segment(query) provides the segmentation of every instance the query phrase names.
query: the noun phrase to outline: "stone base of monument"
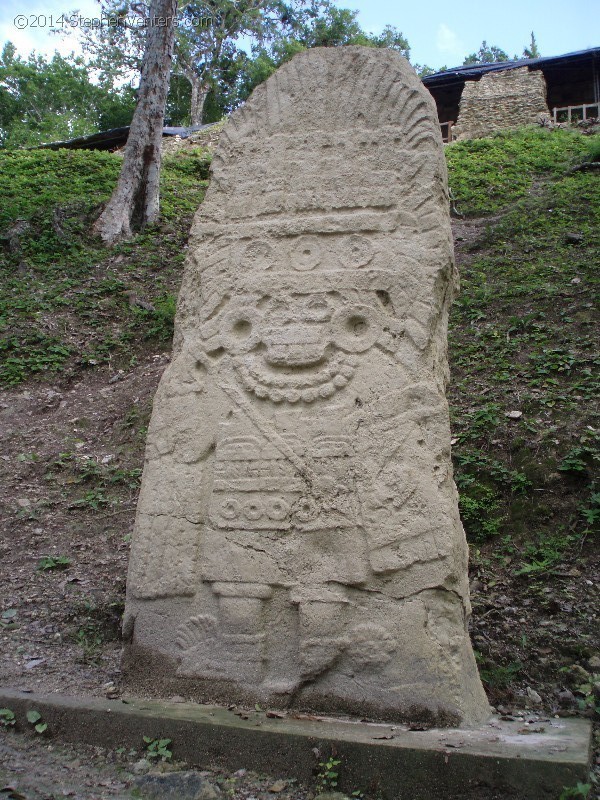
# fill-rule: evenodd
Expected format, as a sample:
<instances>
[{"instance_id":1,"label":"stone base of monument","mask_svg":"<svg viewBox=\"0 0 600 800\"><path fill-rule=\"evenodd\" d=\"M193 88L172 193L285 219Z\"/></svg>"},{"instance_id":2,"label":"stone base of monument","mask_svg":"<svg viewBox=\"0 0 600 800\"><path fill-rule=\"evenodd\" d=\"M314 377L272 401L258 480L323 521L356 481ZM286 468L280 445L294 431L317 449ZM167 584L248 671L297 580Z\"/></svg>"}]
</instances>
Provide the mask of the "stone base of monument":
<instances>
[{"instance_id":1,"label":"stone base of monument","mask_svg":"<svg viewBox=\"0 0 600 800\"><path fill-rule=\"evenodd\" d=\"M339 760L339 790L349 794L360 790L366 798L386 800L480 800L557 798L565 788L587 780L590 761L591 723L581 719L526 717L508 722L494 718L475 729L446 729L412 730L405 726L301 714L245 710L187 703L173 703L129 699L125 701L36 694L0 688L0 706L12 709L17 719L17 729L27 730L26 712L35 708L48 724L47 735L72 742L141 749L143 737L172 739L173 757L192 766L237 770L241 767L279 777L292 777L308 786L315 785L318 763L332 756Z\"/></svg>"}]
</instances>

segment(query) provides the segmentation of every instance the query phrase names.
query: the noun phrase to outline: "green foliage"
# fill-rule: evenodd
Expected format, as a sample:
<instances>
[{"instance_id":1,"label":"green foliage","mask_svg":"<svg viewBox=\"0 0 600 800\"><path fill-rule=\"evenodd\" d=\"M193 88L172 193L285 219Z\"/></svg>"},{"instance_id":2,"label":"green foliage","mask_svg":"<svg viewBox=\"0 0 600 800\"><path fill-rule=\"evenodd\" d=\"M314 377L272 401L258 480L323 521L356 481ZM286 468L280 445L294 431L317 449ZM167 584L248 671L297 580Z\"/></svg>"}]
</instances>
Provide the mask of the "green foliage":
<instances>
[{"instance_id":1,"label":"green foliage","mask_svg":"<svg viewBox=\"0 0 600 800\"><path fill-rule=\"evenodd\" d=\"M0 147L19 147L66 139L129 123L136 103L131 88L108 91L90 82L89 71L81 58L63 57L57 53L49 60L44 56L33 53L25 60L18 56L13 45L7 42L0 56Z\"/></svg>"},{"instance_id":2,"label":"green foliage","mask_svg":"<svg viewBox=\"0 0 600 800\"><path fill-rule=\"evenodd\" d=\"M478 51L467 56L464 61L463 65L496 63L499 62L504 62L509 60L508 54L500 48L494 45L488 46L487 42L484 39Z\"/></svg>"},{"instance_id":3,"label":"green foliage","mask_svg":"<svg viewBox=\"0 0 600 800\"><path fill-rule=\"evenodd\" d=\"M104 642L118 640L120 636L122 615L124 607L122 599L110 599L102 604L91 598L77 605L73 612L73 619L77 626L73 634L74 641L81 649L81 663L96 664L101 655Z\"/></svg>"},{"instance_id":4,"label":"green foliage","mask_svg":"<svg viewBox=\"0 0 600 800\"><path fill-rule=\"evenodd\" d=\"M574 132L560 129L552 131L531 126L515 132L499 132L490 137L454 143L446 149L449 171L449 181L458 211L462 214L468 216L492 213L526 196L534 183L541 178L561 177L574 161L581 160L590 150L590 138Z\"/></svg>"},{"instance_id":5,"label":"green foliage","mask_svg":"<svg viewBox=\"0 0 600 800\"><path fill-rule=\"evenodd\" d=\"M143 739L146 758L160 760L166 762L172 760L172 752L169 746L172 742L172 740L168 738L158 739L153 739L144 735Z\"/></svg>"},{"instance_id":6,"label":"green foliage","mask_svg":"<svg viewBox=\"0 0 600 800\"><path fill-rule=\"evenodd\" d=\"M59 485L66 483L76 487L82 486L81 494L68 504L68 509L79 509L96 512L110 505L114 505L117 501L112 494L112 490L117 487L135 492L139 489L141 474L141 468L127 468L120 466L118 462L101 463L94 459L86 456L82 457L75 453L63 452L50 464L45 479Z\"/></svg>"},{"instance_id":7,"label":"green foliage","mask_svg":"<svg viewBox=\"0 0 600 800\"><path fill-rule=\"evenodd\" d=\"M576 561L587 538L600 519L599 493L593 481L600 458L597 417L593 406L600 390L600 365L596 341L598 276L595 265L600 257L600 207L597 176L571 168L586 158L598 136L584 136L577 132L526 128L484 139L450 145L446 150L450 184L458 198L458 210L465 215L497 214L494 219L478 221L480 236L464 246L460 294L452 309L449 334L452 386L450 395L454 441L453 452L461 512L469 540L485 550L492 547L515 572L530 580ZM510 536L511 553L497 547L499 536ZM573 244L568 235L574 232L581 238ZM521 417L506 416L515 409Z\"/></svg>"},{"instance_id":8,"label":"green foliage","mask_svg":"<svg viewBox=\"0 0 600 800\"><path fill-rule=\"evenodd\" d=\"M120 169L120 159L112 154L100 151L67 150L17 151L0 153L0 188L3 198L0 214L0 231L19 218L44 221L42 232L43 241L39 242L30 255L45 253L53 246L57 249L66 246L67 250L75 253L80 249L79 242L71 243L54 230L52 225L54 208L66 209L77 203L79 214L89 213L97 204L110 196ZM81 227L76 220L70 224L75 226L64 233L72 234L81 233Z\"/></svg>"},{"instance_id":9,"label":"green foliage","mask_svg":"<svg viewBox=\"0 0 600 800\"><path fill-rule=\"evenodd\" d=\"M68 557L62 556L44 556L39 561L37 567L38 571L43 571L60 570L68 568L72 562Z\"/></svg>"},{"instance_id":10,"label":"green foliage","mask_svg":"<svg viewBox=\"0 0 600 800\"><path fill-rule=\"evenodd\" d=\"M291 31L281 33L268 42L262 42L254 48L252 58L239 65L240 73L240 85L239 100L246 99L252 90L270 76L279 66L288 61L297 53L313 47L335 47L351 45L395 49L408 59L410 52L409 43L400 30L389 24L385 26L380 34L368 34L361 27L357 19L358 11L338 7L327 0L321 0L311 11L303 14Z\"/></svg>"},{"instance_id":11,"label":"green foliage","mask_svg":"<svg viewBox=\"0 0 600 800\"><path fill-rule=\"evenodd\" d=\"M10 727L15 725L16 721L15 714L11 709L7 708L0 708L0 726L6 727Z\"/></svg>"},{"instance_id":12,"label":"green foliage","mask_svg":"<svg viewBox=\"0 0 600 800\"><path fill-rule=\"evenodd\" d=\"M47 336L41 333L36 332L20 338L12 337L0 338L0 356L3 360L0 364L0 383L6 386L12 386L20 383L30 375L42 372L55 373L60 370L73 353L72 349L53 336Z\"/></svg>"},{"instance_id":13,"label":"green foliage","mask_svg":"<svg viewBox=\"0 0 600 800\"><path fill-rule=\"evenodd\" d=\"M40 735L44 733L48 728L48 724L42 720L42 716L37 710L31 709L26 712L26 718L29 723L34 726L34 730Z\"/></svg>"},{"instance_id":14,"label":"green foliage","mask_svg":"<svg viewBox=\"0 0 600 800\"><path fill-rule=\"evenodd\" d=\"M560 795L559 800L568 800L568 798L588 798L593 784L583 784L580 782L574 787L564 787L564 788Z\"/></svg>"},{"instance_id":15,"label":"green foliage","mask_svg":"<svg viewBox=\"0 0 600 800\"><path fill-rule=\"evenodd\" d=\"M475 650L475 655L481 679L488 689L498 689L506 687L514 681L523 667L522 663L515 661L509 663L505 665L494 663L479 652Z\"/></svg>"},{"instance_id":16,"label":"green foliage","mask_svg":"<svg viewBox=\"0 0 600 800\"><path fill-rule=\"evenodd\" d=\"M538 573L545 573L562 562L566 554L574 550L575 545L580 542L580 534L567 532L562 525L556 531L542 531L532 536L532 540L526 543L522 552L523 565L514 572L514 576L527 576Z\"/></svg>"},{"instance_id":17,"label":"green foliage","mask_svg":"<svg viewBox=\"0 0 600 800\"><path fill-rule=\"evenodd\" d=\"M498 534L503 520L498 514L501 504L500 499L493 489L475 481L467 491L461 492L459 499L459 505L461 516L469 537L469 541L480 543Z\"/></svg>"},{"instance_id":18,"label":"green foliage","mask_svg":"<svg viewBox=\"0 0 600 800\"><path fill-rule=\"evenodd\" d=\"M577 701L580 711L588 711L595 715L597 719L600 719L600 693L597 691L600 684L600 674L592 674L587 681L578 684L575 688L575 693L578 697Z\"/></svg>"},{"instance_id":19,"label":"green foliage","mask_svg":"<svg viewBox=\"0 0 600 800\"><path fill-rule=\"evenodd\" d=\"M144 327L144 336L147 338L156 338L162 341L170 341L173 335L174 323L176 308L176 299L173 294L167 293L157 298L154 303L154 310L149 310L141 308L134 308L135 315L147 323Z\"/></svg>"},{"instance_id":20,"label":"green foliage","mask_svg":"<svg viewBox=\"0 0 600 800\"><path fill-rule=\"evenodd\" d=\"M47 151L0 152L0 191L4 200L0 208L0 386L15 386L37 375L41 380L47 375L69 376L84 368L92 368L120 357L129 363L135 352L132 342L166 341L171 337L174 311L174 289L185 253L182 247L189 230L189 220L202 199L207 183L210 155L199 147L163 159L161 191L165 232L147 231L132 241L107 250L87 234L99 202L109 197L120 169L120 157L109 153L71 150ZM148 288L144 299L153 304L156 311L139 313L142 309L124 300L124 293L133 286L129 274L137 270ZM17 248L9 245L10 232L18 225ZM123 262L123 267L115 269L114 263Z\"/></svg>"},{"instance_id":21,"label":"green foliage","mask_svg":"<svg viewBox=\"0 0 600 800\"><path fill-rule=\"evenodd\" d=\"M530 59L535 59L541 57L541 54L539 50L535 36L532 30L531 34L529 47L525 47L523 51L523 58Z\"/></svg>"},{"instance_id":22,"label":"green foliage","mask_svg":"<svg viewBox=\"0 0 600 800\"><path fill-rule=\"evenodd\" d=\"M581 476L594 475L597 471L600 464L600 432L587 429L582 435L576 445L567 451L558 465L557 469L564 472L577 474Z\"/></svg>"},{"instance_id":23,"label":"green foliage","mask_svg":"<svg viewBox=\"0 0 600 800\"><path fill-rule=\"evenodd\" d=\"M336 758L332 755L326 760L318 763L320 769L317 775L317 793L334 792L338 785L339 772L338 770L341 760Z\"/></svg>"},{"instance_id":24,"label":"green foliage","mask_svg":"<svg viewBox=\"0 0 600 800\"><path fill-rule=\"evenodd\" d=\"M100 649L104 641L101 629L93 622L87 621L78 628L75 634L75 641L82 651L82 656L81 661L84 663L96 663Z\"/></svg>"}]
</instances>

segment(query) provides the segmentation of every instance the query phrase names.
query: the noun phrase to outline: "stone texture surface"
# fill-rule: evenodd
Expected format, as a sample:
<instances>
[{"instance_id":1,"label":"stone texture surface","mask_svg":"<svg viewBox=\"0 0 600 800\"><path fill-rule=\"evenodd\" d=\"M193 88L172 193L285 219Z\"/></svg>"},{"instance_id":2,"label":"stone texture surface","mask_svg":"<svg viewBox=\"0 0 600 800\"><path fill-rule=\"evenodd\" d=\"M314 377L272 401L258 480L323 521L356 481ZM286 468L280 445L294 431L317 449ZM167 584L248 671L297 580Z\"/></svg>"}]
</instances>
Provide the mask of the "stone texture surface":
<instances>
[{"instance_id":1,"label":"stone texture surface","mask_svg":"<svg viewBox=\"0 0 600 800\"><path fill-rule=\"evenodd\" d=\"M486 74L478 81L466 81L460 101L458 120L453 128L453 138L458 140L488 136L495 130L515 128L523 125L539 123L540 119L551 117L547 104L545 79L541 70L529 71L528 66L516 69L499 71Z\"/></svg>"},{"instance_id":2,"label":"stone texture surface","mask_svg":"<svg viewBox=\"0 0 600 800\"><path fill-rule=\"evenodd\" d=\"M154 404L128 578L125 671L131 684L205 700L250 701L446 724L473 723L489 715L466 629L468 615L467 552L451 470L448 411L445 398L447 313L456 282L448 211L445 163L434 103L408 63L392 51L350 47L312 50L299 55L273 75L228 122L214 159L212 183L193 226L189 257L179 299L173 360L163 377Z\"/></svg>"}]
</instances>

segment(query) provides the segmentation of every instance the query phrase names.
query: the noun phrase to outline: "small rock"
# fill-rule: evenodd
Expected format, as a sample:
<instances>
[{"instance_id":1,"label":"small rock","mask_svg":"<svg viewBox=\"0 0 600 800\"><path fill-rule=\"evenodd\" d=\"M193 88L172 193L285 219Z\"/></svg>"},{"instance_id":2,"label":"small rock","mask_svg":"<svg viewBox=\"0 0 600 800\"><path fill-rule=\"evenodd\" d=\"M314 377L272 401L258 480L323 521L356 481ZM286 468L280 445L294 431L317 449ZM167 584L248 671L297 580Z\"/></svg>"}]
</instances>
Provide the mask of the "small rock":
<instances>
[{"instance_id":1,"label":"small rock","mask_svg":"<svg viewBox=\"0 0 600 800\"><path fill-rule=\"evenodd\" d=\"M172 772L165 774L147 774L135 780L135 784L141 793L142 797L152 800L217 800L221 797L220 789L208 781L197 772L192 770Z\"/></svg>"},{"instance_id":2,"label":"small rock","mask_svg":"<svg viewBox=\"0 0 600 800\"><path fill-rule=\"evenodd\" d=\"M575 695L569 690L558 691L558 698L559 704L563 707L569 707L575 705L576 701Z\"/></svg>"},{"instance_id":3,"label":"small rock","mask_svg":"<svg viewBox=\"0 0 600 800\"><path fill-rule=\"evenodd\" d=\"M590 676L589 672L582 667L580 664L575 664L571 666L569 671L573 677L576 681L586 682L589 680Z\"/></svg>"},{"instance_id":4,"label":"small rock","mask_svg":"<svg viewBox=\"0 0 600 800\"><path fill-rule=\"evenodd\" d=\"M142 758L133 765L132 770L133 774L138 775L143 775L147 773L151 768L151 763L146 759Z\"/></svg>"},{"instance_id":5,"label":"small rock","mask_svg":"<svg viewBox=\"0 0 600 800\"><path fill-rule=\"evenodd\" d=\"M347 796L342 793L336 792L326 792L316 796L313 800L350 800Z\"/></svg>"},{"instance_id":6,"label":"small rock","mask_svg":"<svg viewBox=\"0 0 600 800\"><path fill-rule=\"evenodd\" d=\"M287 782L283 780L279 780L275 782L270 786L269 786L267 791L273 793L279 793L285 790L287 786Z\"/></svg>"},{"instance_id":7,"label":"small rock","mask_svg":"<svg viewBox=\"0 0 600 800\"><path fill-rule=\"evenodd\" d=\"M37 659L32 659L28 661L25 665L25 670L30 670L40 665L45 663L46 659L42 658L35 658Z\"/></svg>"},{"instance_id":8,"label":"small rock","mask_svg":"<svg viewBox=\"0 0 600 800\"><path fill-rule=\"evenodd\" d=\"M16 501L18 506L22 508L26 508L30 506L31 505L31 501L29 499L25 498L20 498Z\"/></svg>"},{"instance_id":9,"label":"small rock","mask_svg":"<svg viewBox=\"0 0 600 800\"><path fill-rule=\"evenodd\" d=\"M527 687L526 692L528 697L532 703L538 705L542 704L542 699L540 695L534 690L530 687Z\"/></svg>"},{"instance_id":10,"label":"small rock","mask_svg":"<svg viewBox=\"0 0 600 800\"><path fill-rule=\"evenodd\" d=\"M522 412L517 410L511 410L513 411L506 412L505 416L510 419L518 419L522 417Z\"/></svg>"},{"instance_id":11,"label":"small rock","mask_svg":"<svg viewBox=\"0 0 600 800\"><path fill-rule=\"evenodd\" d=\"M579 233L569 232L565 233L565 242L571 244L581 244L584 240L584 236Z\"/></svg>"},{"instance_id":12,"label":"small rock","mask_svg":"<svg viewBox=\"0 0 600 800\"><path fill-rule=\"evenodd\" d=\"M233 776L239 778L243 777L247 774L247 770L243 768L242 768L240 769L239 769L233 773Z\"/></svg>"}]
</instances>

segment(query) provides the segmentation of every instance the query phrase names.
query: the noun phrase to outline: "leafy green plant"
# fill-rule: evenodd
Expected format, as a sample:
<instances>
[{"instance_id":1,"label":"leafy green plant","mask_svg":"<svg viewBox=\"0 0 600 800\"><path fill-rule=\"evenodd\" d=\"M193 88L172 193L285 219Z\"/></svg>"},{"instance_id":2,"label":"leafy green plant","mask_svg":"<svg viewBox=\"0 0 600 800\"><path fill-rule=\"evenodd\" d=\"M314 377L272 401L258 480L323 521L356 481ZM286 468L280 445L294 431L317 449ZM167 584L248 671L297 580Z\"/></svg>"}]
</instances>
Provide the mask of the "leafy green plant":
<instances>
[{"instance_id":1,"label":"leafy green plant","mask_svg":"<svg viewBox=\"0 0 600 800\"><path fill-rule=\"evenodd\" d=\"M40 735L44 733L48 728L48 724L42 720L42 716L37 710L31 709L26 714L27 721L34 726L34 730Z\"/></svg>"},{"instance_id":2,"label":"leafy green plant","mask_svg":"<svg viewBox=\"0 0 600 800\"><path fill-rule=\"evenodd\" d=\"M69 508L88 508L94 511L98 511L101 508L105 507L109 504L109 500L106 496L101 488L95 488L89 490L81 497L69 504Z\"/></svg>"},{"instance_id":3,"label":"leafy green plant","mask_svg":"<svg viewBox=\"0 0 600 800\"><path fill-rule=\"evenodd\" d=\"M72 563L71 559L65 556L44 556L39 561L37 567L38 571L42 571L59 570L68 568Z\"/></svg>"},{"instance_id":4,"label":"leafy green plant","mask_svg":"<svg viewBox=\"0 0 600 800\"><path fill-rule=\"evenodd\" d=\"M474 482L459 495L459 505L461 516L467 530L469 541L480 543L498 534L503 520L497 513L501 506L499 496L490 488L478 482Z\"/></svg>"},{"instance_id":5,"label":"leafy green plant","mask_svg":"<svg viewBox=\"0 0 600 800\"><path fill-rule=\"evenodd\" d=\"M16 721L15 714L11 709L7 708L0 708L0 726L7 727L14 726Z\"/></svg>"},{"instance_id":6,"label":"leafy green plant","mask_svg":"<svg viewBox=\"0 0 600 800\"><path fill-rule=\"evenodd\" d=\"M317 775L317 792L323 792L334 791L338 785L338 781L339 775L338 768L341 763L341 759L336 759L333 755L326 760L318 763L320 769Z\"/></svg>"},{"instance_id":7,"label":"leafy green plant","mask_svg":"<svg viewBox=\"0 0 600 800\"><path fill-rule=\"evenodd\" d=\"M580 505L578 510L591 528L600 522L600 492L592 491L588 500Z\"/></svg>"},{"instance_id":8,"label":"leafy green plant","mask_svg":"<svg viewBox=\"0 0 600 800\"><path fill-rule=\"evenodd\" d=\"M163 761L170 761L172 758L172 752L169 746L172 742L170 738L154 739L150 737L144 736L143 739L147 759L159 759Z\"/></svg>"},{"instance_id":9,"label":"leafy green plant","mask_svg":"<svg viewBox=\"0 0 600 800\"><path fill-rule=\"evenodd\" d=\"M85 663L95 663L104 640L101 629L93 622L87 621L77 629L75 636L75 641L81 647L83 655L81 660Z\"/></svg>"},{"instance_id":10,"label":"leafy green plant","mask_svg":"<svg viewBox=\"0 0 600 800\"><path fill-rule=\"evenodd\" d=\"M568 798L588 798L590 792L592 788L592 784L583 784L580 782L574 787L564 787L564 788L560 795L559 800L568 800Z\"/></svg>"},{"instance_id":11,"label":"leafy green plant","mask_svg":"<svg viewBox=\"0 0 600 800\"><path fill-rule=\"evenodd\" d=\"M522 553L524 564L512 574L516 576L522 576L546 572L560 562L564 556L581 538L580 534L568 532L561 526L553 531L543 531L538 533L533 541L526 543Z\"/></svg>"},{"instance_id":12,"label":"leafy green plant","mask_svg":"<svg viewBox=\"0 0 600 800\"><path fill-rule=\"evenodd\" d=\"M495 689L500 689L509 685L516 677L521 670L523 666L521 662L515 661L505 665L495 663L478 651L475 651L475 658L478 665L480 677L482 681L488 688Z\"/></svg>"},{"instance_id":13,"label":"leafy green plant","mask_svg":"<svg viewBox=\"0 0 600 800\"><path fill-rule=\"evenodd\" d=\"M581 711L590 710L600 718L600 695L597 688L600 684L600 674L593 674L588 681L580 684L575 688L575 694L578 695L578 706Z\"/></svg>"}]
</instances>

